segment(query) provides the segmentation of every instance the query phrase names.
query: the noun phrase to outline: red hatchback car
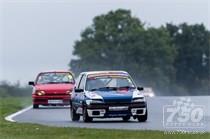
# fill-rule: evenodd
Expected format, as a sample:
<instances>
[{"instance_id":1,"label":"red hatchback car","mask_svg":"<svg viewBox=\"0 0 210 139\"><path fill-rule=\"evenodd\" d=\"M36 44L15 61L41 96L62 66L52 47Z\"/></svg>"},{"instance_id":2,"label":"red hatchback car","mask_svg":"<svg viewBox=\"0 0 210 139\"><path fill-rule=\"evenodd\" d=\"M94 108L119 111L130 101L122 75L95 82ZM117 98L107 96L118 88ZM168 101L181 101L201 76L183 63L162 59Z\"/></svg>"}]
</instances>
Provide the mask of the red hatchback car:
<instances>
[{"instance_id":1,"label":"red hatchback car","mask_svg":"<svg viewBox=\"0 0 210 139\"><path fill-rule=\"evenodd\" d=\"M68 71L54 71L50 72L43 72L39 73L35 81L36 82L30 81L29 84L33 86L32 96L33 102L33 108L39 108L39 105L54 105L52 106L61 105L69 105L70 103L70 101L71 93L74 87L75 83L74 77L72 73Z\"/></svg>"}]
</instances>

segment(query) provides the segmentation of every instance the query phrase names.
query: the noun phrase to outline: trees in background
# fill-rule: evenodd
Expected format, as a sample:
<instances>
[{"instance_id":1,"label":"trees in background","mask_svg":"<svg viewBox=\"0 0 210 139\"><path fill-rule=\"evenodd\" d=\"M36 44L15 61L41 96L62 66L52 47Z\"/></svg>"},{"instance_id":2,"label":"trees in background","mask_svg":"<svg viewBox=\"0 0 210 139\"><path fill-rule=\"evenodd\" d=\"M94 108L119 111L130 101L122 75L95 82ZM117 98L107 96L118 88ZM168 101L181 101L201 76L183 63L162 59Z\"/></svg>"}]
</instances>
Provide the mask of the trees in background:
<instances>
[{"instance_id":1,"label":"trees in background","mask_svg":"<svg viewBox=\"0 0 210 139\"><path fill-rule=\"evenodd\" d=\"M1 81L0 84L0 97L7 97L11 96L14 97L29 96L27 97L31 96L31 92L32 88L28 86L20 86L19 82L15 83L17 84L12 84L6 81Z\"/></svg>"},{"instance_id":2,"label":"trees in background","mask_svg":"<svg viewBox=\"0 0 210 139\"><path fill-rule=\"evenodd\" d=\"M210 94L210 63L209 65L210 57L209 53L210 51L210 32L201 24L202 25L195 24L197 25L188 25L185 23L177 26L171 24L167 24L166 27L172 39L172 43L174 44L176 48L177 54L176 58L174 62L174 66L176 70L176 84L185 88L190 92L194 92L195 91L203 93L202 92L202 91L207 92Z\"/></svg>"},{"instance_id":3,"label":"trees in background","mask_svg":"<svg viewBox=\"0 0 210 139\"><path fill-rule=\"evenodd\" d=\"M129 10L120 9L115 11L110 11L109 13L97 16L93 19L93 24L85 29L81 34L81 39L75 42L73 54L78 58L71 60L69 67L77 74L83 71L96 70L127 70L135 79L140 84L153 87L158 92L169 94L188 93L196 89L203 92L208 92L209 82L209 66L210 34L203 25L190 25L184 24L178 25L168 24L159 28L147 27L137 18L132 16Z\"/></svg>"}]
</instances>

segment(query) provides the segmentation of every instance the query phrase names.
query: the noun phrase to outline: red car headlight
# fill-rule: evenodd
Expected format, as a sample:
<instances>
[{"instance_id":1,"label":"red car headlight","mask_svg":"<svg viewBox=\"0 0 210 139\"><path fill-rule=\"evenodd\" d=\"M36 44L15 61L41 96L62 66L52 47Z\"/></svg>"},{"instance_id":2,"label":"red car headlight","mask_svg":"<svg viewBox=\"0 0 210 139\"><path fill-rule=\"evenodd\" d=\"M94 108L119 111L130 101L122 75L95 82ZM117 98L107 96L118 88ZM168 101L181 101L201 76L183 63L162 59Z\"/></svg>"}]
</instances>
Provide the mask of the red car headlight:
<instances>
[{"instance_id":1,"label":"red car headlight","mask_svg":"<svg viewBox=\"0 0 210 139\"><path fill-rule=\"evenodd\" d=\"M36 91L35 95L36 93L36 95L41 96L45 95L45 92L43 91Z\"/></svg>"},{"instance_id":2,"label":"red car headlight","mask_svg":"<svg viewBox=\"0 0 210 139\"><path fill-rule=\"evenodd\" d=\"M67 92L66 90L66 94L70 94L71 95L72 94L72 90L68 90Z\"/></svg>"}]
</instances>

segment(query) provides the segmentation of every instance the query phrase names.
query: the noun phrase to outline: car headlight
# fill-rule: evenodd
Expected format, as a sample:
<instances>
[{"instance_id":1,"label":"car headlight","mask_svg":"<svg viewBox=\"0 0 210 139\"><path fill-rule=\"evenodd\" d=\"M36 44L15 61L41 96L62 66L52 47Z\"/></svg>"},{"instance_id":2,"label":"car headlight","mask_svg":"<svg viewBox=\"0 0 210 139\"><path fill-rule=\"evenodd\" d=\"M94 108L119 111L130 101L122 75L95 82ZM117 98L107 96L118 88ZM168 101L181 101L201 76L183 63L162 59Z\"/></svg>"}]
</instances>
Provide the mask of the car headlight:
<instances>
[{"instance_id":1,"label":"car headlight","mask_svg":"<svg viewBox=\"0 0 210 139\"><path fill-rule=\"evenodd\" d=\"M152 92L151 94L150 92L149 97L154 97L155 96Z\"/></svg>"},{"instance_id":2,"label":"car headlight","mask_svg":"<svg viewBox=\"0 0 210 139\"><path fill-rule=\"evenodd\" d=\"M86 100L86 104L89 105L94 103L98 104L99 103L103 103L103 101L101 100Z\"/></svg>"},{"instance_id":3,"label":"car headlight","mask_svg":"<svg viewBox=\"0 0 210 139\"><path fill-rule=\"evenodd\" d=\"M45 95L45 92L43 91L36 91L36 95L40 96Z\"/></svg>"},{"instance_id":4,"label":"car headlight","mask_svg":"<svg viewBox=\"0 0 210 139\"><path fill-rule=\"evenodd\" d=\"M68 90L67 92L66 90L66 94L70 94L71 95L72 94L72 90Z\"/></svg>"},{"instance_id":5,"label":"car headlight","mask_svg":"<svg viewBox=\"0 0 210 139\"><path fill-rule=\"evenodd\" d=\"M133 102L145 102L145 100L146 102L145 97L139 97L137 98L133 98Z\"/></svg>"}]
</instances>

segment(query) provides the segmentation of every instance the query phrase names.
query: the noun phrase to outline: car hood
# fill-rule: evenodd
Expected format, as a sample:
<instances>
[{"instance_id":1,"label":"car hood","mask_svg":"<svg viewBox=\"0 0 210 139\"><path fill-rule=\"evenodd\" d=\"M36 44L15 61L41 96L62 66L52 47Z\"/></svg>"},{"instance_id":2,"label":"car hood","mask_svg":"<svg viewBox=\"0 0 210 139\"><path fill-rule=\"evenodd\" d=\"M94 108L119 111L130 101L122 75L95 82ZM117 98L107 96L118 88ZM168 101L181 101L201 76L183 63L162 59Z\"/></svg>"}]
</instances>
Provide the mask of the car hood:
<instances>
[{"instance_id":1,"label":"car hood","mask_svg":"<svg viewBox=\"0 0 210 139\"><path fill-rule=\"evenodd\" d=\"M74 84L39 84L41 85L36 85L35 88L36 90L49 91L60 91L69 90L73 90L74 86Z\"/></svg>"},{"instance_id":2,"label":"car hood","mask_svg":"<svg viewBox=\"0 0 210 139\"><path fill-rule=\"evenodd\" d=\"M131 90L125 90L109 91L95 91L95 93L96 93L102 97L105 103L106 102L126 102L124 103L128 102L132 102L131 101L133 97L133 93L135 90L133 89L129 89Z\"/></svg>"}]
</instances>

